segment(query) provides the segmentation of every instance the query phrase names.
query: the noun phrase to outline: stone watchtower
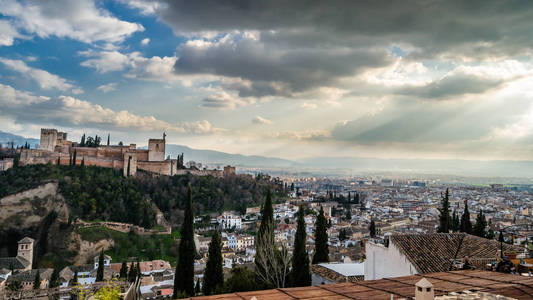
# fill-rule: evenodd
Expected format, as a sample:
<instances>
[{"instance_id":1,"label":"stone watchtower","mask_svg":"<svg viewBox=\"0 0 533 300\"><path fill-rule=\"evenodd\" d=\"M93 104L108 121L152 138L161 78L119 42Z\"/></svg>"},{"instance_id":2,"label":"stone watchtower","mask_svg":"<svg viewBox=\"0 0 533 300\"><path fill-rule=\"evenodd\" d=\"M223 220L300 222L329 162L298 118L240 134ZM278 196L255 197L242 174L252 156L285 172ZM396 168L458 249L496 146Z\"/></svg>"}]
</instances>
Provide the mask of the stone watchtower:
<instances>
[{"instance_id":1,"label":"stone watchtower","mask_svg":"<svg viewBox=\"0 0 533 300\"><path fill-rule=\"evenodd\" d=\"M57 144L58 135L58 131L55 129L46 129L42 128L41 130L40 141L40 149L51 151L54 151Z\"/></svg>"},{"instance_id":2,"label":"stone watchtower","mask_svg":"<svg viewBox=\"0 0 533 300\"><path fill-rule=\"evenodd\" d=\"M24 238L18 242L18 249L17 256L18 258L22 258L29 262L29 265L24 269L28 270L32 270L33 254L34 241L32 238L26 237Z\"/></svg>"},{"instance_id":3,"label":"stone watchtower","mask_svg":"<svg viewBox=\"0 0 533 300\"><path fill-rule=\"evenodd\" d=\"M149 139L148 148L148 161L164 161L165 159L165 149L166 139L166 135L164 132L163 137L163 139Z\"/></svg>"}]
</instances>

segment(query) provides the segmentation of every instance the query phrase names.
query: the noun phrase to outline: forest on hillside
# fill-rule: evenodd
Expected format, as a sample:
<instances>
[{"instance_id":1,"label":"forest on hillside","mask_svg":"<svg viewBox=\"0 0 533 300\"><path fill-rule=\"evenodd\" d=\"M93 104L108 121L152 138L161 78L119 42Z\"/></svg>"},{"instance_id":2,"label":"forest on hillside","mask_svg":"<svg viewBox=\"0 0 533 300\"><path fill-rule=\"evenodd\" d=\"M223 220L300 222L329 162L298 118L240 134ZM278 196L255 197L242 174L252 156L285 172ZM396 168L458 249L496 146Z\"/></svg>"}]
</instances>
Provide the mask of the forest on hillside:
<instances>
[{"instance_id":1,"label":"forest on hillside","mask_svg":"<svg viewBox=\"0 0 533 300\"><path fill-rule=\"evenodd\" d=\"M274 183L269 176L255 176L240 175L217 178L210 176L179 175L173 176L161 176L139 171L137 177L123 177L122 172L113 169L90 166L59 166L52 164L39 165L19 166L0 173L0 197L30 189L50 180L58 180L61 193L65 198L74 217L79 217L85 220L104 220L130 223L149 228L155 226L155 214L149 202L150 199L157 205L174 227L180 224L187 187L190 183L192 189L195 214L198 215L225 210L235 210L244 212L247 207L260 205L267 190L272 190L275 196L282 196L283 186Z\"/></svg>"}]
</instances>

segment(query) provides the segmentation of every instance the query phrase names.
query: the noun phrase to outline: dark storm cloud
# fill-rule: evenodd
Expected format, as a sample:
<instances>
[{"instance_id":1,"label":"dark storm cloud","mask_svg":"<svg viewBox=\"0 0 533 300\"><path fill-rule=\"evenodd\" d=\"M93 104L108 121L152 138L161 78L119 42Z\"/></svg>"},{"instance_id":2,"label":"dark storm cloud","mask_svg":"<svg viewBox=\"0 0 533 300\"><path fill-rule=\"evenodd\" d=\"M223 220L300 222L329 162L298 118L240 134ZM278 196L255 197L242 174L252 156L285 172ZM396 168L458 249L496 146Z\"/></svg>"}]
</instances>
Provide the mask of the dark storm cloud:
<instances>
[{"instance_id":1,"label":"dark storm cloud","mask_svg":"<svg viewBox=\"0 0 533 300\"><path fill-rule=\"evenodd\" d=\"M429 1L425 0L389 1L374 0L362 1L345 0L329 1L279 0L257 1L239 0L227 1L221 0L169 1L158 12L160 18L171 26L177 34L189 36L200 35L206 32L231 33L232 37L223 42L204 47L193 47L183 44L178 50L179 59L176 63L175 72L182 74L213 74L248 80L252 83L244 86L233 86L240 96L290 96L297 92L320 86L336 86L336 82L343 77L355 75L367 68L379 67L390 63L391 58L386 56L392 45L399 44L408 49L406 59L438 59L442 57L482 59L495 56L502 57L531 54L533 37L530 33L533 23L533 1ZM449 92L438 86L428 87L427 96L436 98L447 96L459 95L461 90L469 92L470 88L465 85ZM254 40L241 34L246 31L258 31ZM484 85L488 81L482 81L479 90L491 88ZM458 87L458 82L441 82Z\"/></svg>"}]
</instances>

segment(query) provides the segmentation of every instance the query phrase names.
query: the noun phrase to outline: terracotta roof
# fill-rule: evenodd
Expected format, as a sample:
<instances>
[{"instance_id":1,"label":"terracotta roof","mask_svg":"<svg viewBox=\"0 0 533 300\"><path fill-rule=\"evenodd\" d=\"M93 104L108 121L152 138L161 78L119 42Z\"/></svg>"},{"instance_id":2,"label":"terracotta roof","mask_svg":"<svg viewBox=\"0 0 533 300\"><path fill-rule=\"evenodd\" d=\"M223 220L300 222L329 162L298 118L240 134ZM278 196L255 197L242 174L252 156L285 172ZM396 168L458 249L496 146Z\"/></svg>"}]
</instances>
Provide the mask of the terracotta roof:
<instances>
[{"instance_id":1,"label":"terracotta roof","mask_svg":"<svg viewBox=\"0 0 533 300\"><path fill-rule=\"evenodd\" d=\"M11 269L17 270L18 269L23 269L27 267L30 263L25 259L21 257L7 257L5 258L0 258L0 268Z\"/></svg>"},{"instance_id":2,"label":"terracotta roof","mask_svg":"<svg viewBox=\"0 0 533 300\"><path fill-rule=\"evenodd\" d=\"M474 265L481 266L489 262L498 258L498 251L500 248L500 243L495 240L491 240L463 233L434 233L430 234L402 234L390 236L390 240L394 245L398 247L400 252L405 255L414 266L419 273L429 273L447 271L449 270L453 259L460 259L467 255ZM523 247L504 244L504 252L511 251L521 252L525 249Z\"/></svg>"},{"instance_id":3,"label":"terracotta roof","mask_svg":"<svg viewBox=\"0 0 533 300\"><path fill-rule=\"evenodd\" d=\"M276 300L309 299L378 299L389 300L392 294L397 298L407 298L414 297L415 291L415 284L424 278L433 284L436 296L446 295L452 292L461 292L467 290L475 290L522 300L533 298L533 278L494 272L471 270L444 272L383 279L378 280L341 283L306 287L277 289L249 292L243 292L210 296L205 296L190 298L197 300L248 300L255 296L257 300L270 299Z\"/></svg>"}]
</instances>

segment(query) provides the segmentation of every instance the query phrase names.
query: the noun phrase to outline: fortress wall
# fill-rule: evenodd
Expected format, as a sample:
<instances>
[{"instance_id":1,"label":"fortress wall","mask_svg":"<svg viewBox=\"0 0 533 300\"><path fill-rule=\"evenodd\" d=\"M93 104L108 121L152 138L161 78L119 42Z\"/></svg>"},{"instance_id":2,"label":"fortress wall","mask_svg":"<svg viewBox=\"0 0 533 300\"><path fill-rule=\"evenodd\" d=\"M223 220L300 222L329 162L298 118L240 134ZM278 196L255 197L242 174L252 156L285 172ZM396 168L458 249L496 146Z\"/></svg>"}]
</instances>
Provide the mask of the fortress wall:
<instances>
[{"instance_id":1,"label":"fortress wall","mask_svg":"<svg viewBox=\"0 0 533 300\"><path fill-rule=\"evenodd\" d=\"M73 147L71 150L72 155L76 150L76 154L77 158L81 158L83 156L89 157L90 156L96 157L98 149L97 148L89 147Z\"/></svg>"},{"instance_id":2,"label":"fortress wall","mask_svg":"<svg viewBox=\"0 0 533 300\"><path fill-rule=\"evenodd\" d=\"M207 176L209 175L215 177L223 177L223 171L219 170L187 170L181 169L176 171L176 175L183 175L190 174L198 176Z\"/></svg>"},{"instance_id":3,"label":"fortress wall","mask_svg":"<svg viewBox=\"0 0 533 300\"><path fill-rule=\"evenodd\" d=\"M165 140L163 139L149 139L148 152L148 161L164 161L165 159Z\"/></svg>"},{"instance_id":4,"label":"fortress wall","mask_svg":"<svg viewBox=\"0 0 533 300\"><path fill-rule=\"evenodd\" d=\"M148 161L148 150L138 150L138 149L136 150L137 156L138 161Z\"/></svg>"},{"instance_id":5,"label":"fortress wall","mask_svg":"<svg viewBox=\"0 0 533 300\"><path fill-rule=\"evenodd\" d=\"M167 175L171 175L170 169L171 165L170 161L137 161L137 166L139 169L151 172L156 173Z\"/></svg>"}]
</instances>

